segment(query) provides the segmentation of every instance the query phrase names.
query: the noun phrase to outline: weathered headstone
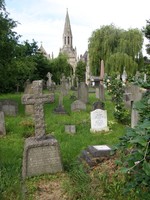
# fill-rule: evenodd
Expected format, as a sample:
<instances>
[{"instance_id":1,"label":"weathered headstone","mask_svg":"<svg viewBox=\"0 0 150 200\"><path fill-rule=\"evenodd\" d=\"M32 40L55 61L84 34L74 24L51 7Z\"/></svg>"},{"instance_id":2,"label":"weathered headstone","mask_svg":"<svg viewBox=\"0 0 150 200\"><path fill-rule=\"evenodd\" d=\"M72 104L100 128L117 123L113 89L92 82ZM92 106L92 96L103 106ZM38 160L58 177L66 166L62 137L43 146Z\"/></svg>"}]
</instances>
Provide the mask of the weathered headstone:
<instances>
[{"instance_id":1,"label":"weathered headstone","mask_svg":"<svg viewBox=\"0 0 150 200\"><path fill-rule=\"evenodd\" d=\"M46 76L48 79L46 83L47 85L47 89L50 90L52 85L52 75L49 71Z\"/></svg>"},{"instance_id":2,"label":"weathered headstone","mask_svg":"<svg viewBox=\"0 0 150 200\"><path fill-rule=\"evenodd\" d=\"M143 88L141 88L136 85L135 85L129 84L131 85L126 86L125 90L124 99L125 105L129 108L131 108L131 127L133 128L137 125L139 117L138 112L135 108L135 102L140 101L142 98L144 94L147 90Z\"/></svg>"},{"instance_id":3,"label":"weathered headstone","mask_svg":"<svg viewBox=\"0 0 150 200\"><path fill-rule=\"evenodd\" d=\"M78 99L85 103L89 102L88 101L88 87L85 82L80 82L79 86L78 87Z\"/></svg>"},{"instance_id":4,"label":"weathered headstone","mask_svg":"<svg viewBox=\"0 0 150 200\"><path fill-rule=\"evenodd\" d=\"M105 108L104 103L105 102L99 101L95 102L93 104L93 109L92 110L100 109L104 110L104 106Z\"/></svg>"},{"instance_id":5,"label":"weathered headstone","mask_svg":"<svg viewBox=\"0 0 150 200\"><path fill-rule=\"evenodd\" d=\"M35 131L35 137L31 137L26 139L25 144L23 158L23 167L22 174L23 178L31 176L42 175L40 174L61 172L62 170L62 166L59 147L57 140L52 136L48 135L46 135L45 130L44 115L43 104L47 102L50 98L54 97L49 94L42 94L42 81L33 81L33 86L34 94L27 94L22 97L22 103L25 104L30 104L34 105L34 109Z\"/></svg>"},{"instance_id":6,"label":"weathered headstone","mask_svg":"<svg viewBox=\"0 0 150 200\"><path fill-rule=\"evenodd\" d=\"M74 101L71 105L71 111L77 111L86 110L86 104L83 102L79 100Z\"/></svg>"},{"instance_id":7,"label":"weathered headstone","mask_svg":"<svg viewBox=\"0 0 150 200\"><path fill-rule=\"evenodd\" d=\"M109 129L107 125L107 111L105 110L98 109L91 112L91 130L89 131L94 132L109 131Z\"/></svg>"},{"instance_id":8,"label":"weathered headstone","mask_svg":"<svg viewBox=\"0 0 150 200\"><path fill-rule=\"evenodd\" d=\"M72 134L76 133L76 126L74 125L65 125L65 132L67 133L71 133Z\"/></svg>"},{"instance_id":9,"label":"weathered headstone","mask_svg":"<svg viewBox=\"0 0 150 200\"><path fill-rule=\"evenodd\" d=\"M5 122L4 116L4 112L2 111L0 111L0 136L2 136L6 135Z\"/></svg>"},{"instance_id":10,"label":"weathered headstone","mask_svg":"<svg viewBox=\"0 0 150 200\"><path fill-rule=\"evenodd\" d=\"M32 83L28 81L26 81L25 86L24 94L34 94L33 88L32 87ZM34 106L32 105L25 105L25 111L26 115L33 115L34 113Z\"/></svg>"},{"instance_id":11,"label":"weathered headstone","mask_svg":"<svg viewBox=\"0 0 150 200\"><path fill-rule=\"evenodd\" d=\"M18 112L18 103L16 101L7 99L2 99L4 100L0 100L0 110L4 112L5 115L14 116L16 116Z\"/></svg>"},{"instance_id":12,"label":"weathered headstone","mask_svg":"<svg viewBox=\"0 0 150 200\"><path fill-rule=\"evenodd\" d=\"M99 90L100 100L103 101L104 101L104 83L103 85L104 79L104 62L105 61L101 60L100 73L100 81Z\"/></svg>"},{"instance_id":13,"label":"weathered headstone","mask_svg":"<svg viewBox=\"0 0 150 200\"><path fill-rule=\"evenodd\" d=\"M69 95L68 94L69 89L69 85L68 81L64 75L62 75L62 77L60 81L61 83L60 90L63 96Z\"/></svg>"}]
</instances>

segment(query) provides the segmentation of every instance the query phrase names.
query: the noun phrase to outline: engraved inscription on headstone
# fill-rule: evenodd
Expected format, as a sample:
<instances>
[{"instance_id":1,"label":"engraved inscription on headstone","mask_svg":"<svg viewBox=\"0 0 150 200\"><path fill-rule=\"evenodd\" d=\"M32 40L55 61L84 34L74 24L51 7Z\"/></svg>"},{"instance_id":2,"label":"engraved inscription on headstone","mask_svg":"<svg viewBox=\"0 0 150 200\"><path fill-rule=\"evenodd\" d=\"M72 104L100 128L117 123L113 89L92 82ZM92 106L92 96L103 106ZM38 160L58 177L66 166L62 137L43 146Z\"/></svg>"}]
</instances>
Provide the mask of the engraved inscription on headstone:
<instances>
[{"instance_id":1,"label":"engraved inscription on headstone","mask_svg":"<svg viewBox=\"0 0 150 200\"><path fill-rule=\"evenodd\" d=\"M91 112L91 132L107 131L109 130L108 126L107 125L107 111L105 110L97 109Z\"/></svg>"},{"instance_id":2,"label":"engraved inscription on headstone","mask_svg":"<svg viewBox=\"0 0 150 200\"><path fill-rule=\"evenodd\" d=\"M25 143L24 155L23 166L23 173L22 171L23 178L32 176L39 175L47 173L53 173L60 172L63 170L62 165L59 146L57 141L55 138L49 137L47 135L47 139L43 140L36 140L33 136L32 138L28 138Z\"/></svg>"}]
</instances>

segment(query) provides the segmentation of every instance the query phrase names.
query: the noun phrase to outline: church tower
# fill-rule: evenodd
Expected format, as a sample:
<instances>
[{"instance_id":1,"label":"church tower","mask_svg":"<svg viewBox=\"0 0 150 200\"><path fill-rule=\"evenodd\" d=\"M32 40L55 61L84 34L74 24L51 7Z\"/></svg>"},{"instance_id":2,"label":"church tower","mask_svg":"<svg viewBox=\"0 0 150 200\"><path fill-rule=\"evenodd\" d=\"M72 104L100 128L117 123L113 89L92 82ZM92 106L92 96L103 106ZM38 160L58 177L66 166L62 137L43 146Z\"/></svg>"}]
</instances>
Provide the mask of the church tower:
<instances>
[{"instance_id":1,"label":"church tower","mask_svg":"<svg viewBox=\"0 0 150 200\"><path fill-rule=\"evenodd\" d=\"M73 48L73 38L71 28L69 16L68 11L68 9L67 9L65 21L63 36L63 46L60 50L60 53L66 54L68 58L68 62L69 62L73 69L73 74L75 74L76 67L77 63L77 55L76 48Z\"/></svg>"}]
</instances>

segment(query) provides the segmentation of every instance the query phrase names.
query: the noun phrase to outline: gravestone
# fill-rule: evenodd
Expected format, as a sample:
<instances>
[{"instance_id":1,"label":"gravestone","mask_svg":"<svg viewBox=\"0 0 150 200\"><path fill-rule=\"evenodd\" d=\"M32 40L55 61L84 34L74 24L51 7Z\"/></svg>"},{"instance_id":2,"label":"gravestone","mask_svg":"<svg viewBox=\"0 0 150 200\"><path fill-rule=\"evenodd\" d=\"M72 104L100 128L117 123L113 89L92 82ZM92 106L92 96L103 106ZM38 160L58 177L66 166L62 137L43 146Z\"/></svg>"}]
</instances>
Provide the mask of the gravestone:
<instances>
[{"instance_id":1,"label":"gravestone","mask_svg":"<svg viewBox=\"0 0 150 200\"><path fill-rule=\"evenodd\" d=\"M5 115L14 116L16 116L18 113L18 103L16 101L7 99L2 99L4 100L0 100L0 110L4 112Z\"/></svg>"},{"instance_id":2,"label":"gravestone","mask_svg":"<svg viewBox=\"0 0 150 200\"><path fill-rule=\"evenodd\" d=\"M83 101L81 102L87 103L88 101L88 87L85 82L80 82L79 86L78 87L78 100Z\"/></svg>"},{"instance_id":3,"label":"gravestone","mask_svg":"<svg viewBox=\"0 0 150 200\"><path fill-rule=\"evenodd\" d=\"M43 87L42 81L33 81L32 85L33 85L34 94L27 94L22 97L22 103L25 104L34 105L34 110L35 132L35 137L31 137L26 139L24 148L23 159L23 163L22 174L23 178L33 176L39 175L47 173L52 173L61 172L62 170L62 165L60 155L60 151L58 142L54 137L50 135L46 135L45 130L44 115L43 104L47 102L50 98L54 97L48 94L42 94L42 85Z\"/></svg>"},{"instance_id":4,"label":"gravestone","mask_svg":"<svg viewBox=\"0 0 150 200\"><path fill-rule=\"evenodd\" d=\"M121 77L122 78L122 82L125 83L126 83L127 79L127 74L125 68L125 66L123 72L123 73Z\"/></svg>"},{"instance_id":5,"label":"gravestone","mask_svg":"<svg viewBox=\"0 0 150 200\"><path fill-rule=\"evenodd\" d=\"M34 94L33 88L32 87L32 83L31 83L28 81L26 81L25 87L24 94ZM34 113L34 109L33 105L25 105L25 111L26 115L33 115Z\"/></svg>"},{"instance_id":6,"label":"gravestone","mask_svg":"<svg viewBox=\"0 0 150 200\"><path fill-rule=\"evenodd\" d=\"M99 92L99 99L102 101L104 101L105 97L104 99L104 83L103 85L104 79L104 62L105 61L101 60L100 73L100 79Z\"/></svg>"},{"instance_id":7,"label":"gravestone","mask_svg":"<svg viewBox=\"0 0 150 200\"><path fill-rule=\"evenodd\" d=\"M60 78L61 85L60 90L63 96L64 96L68 95L69 89L69 85L68 81L64 75L63 73L61 80Z\"/></svg>"},{"instance_id":8,"label":"gravestone","mask_svg":"<svg viewBox=\"0 0 150 200\"><path fill-rule=\"evenodd\" d=\"M104 106L105 108L104 103L105 102L99 101L93 103L93 107L92 110L100 109L104 110Z\"/></svg>"},{"instance_id":9,"label":"gravestone","mask_svg":"<svg viewBox=\"0 0 150 200\"><path fill-rule=\"evenodd\" d=\"M68 93L68 89L66 85L66 79L64 75L63 74L61 81L60 91L59 96L59 101L58 105L54 110L55 113L58 114L67 114L67 111L66 113L63 103L63 101L64 95L65 97Z\"/></svg>"},{"instance_id":10,"label":"gravestone","mask_svg":"<svg viewBox=\"0 0 150 200\"><path fill-rule=\"evenodd\" d=\"M6 135L5 123L4 112L2 111L0 111L0 136L2 136Z\"/></svg>"},{"instance_id":11,"label":"gravestone","mask_svg":"<svg viewBox=\"0 0 150 200\"><path fill-rule=\"evenodd\" d=\"M112 149L109 146L105 145L93 145L95 146L90 146L86 149L82 151L80 156L79 159L83 164L84 162L90 167L94 167L106 160L108 160L110 157L110 153Z\"/></svg>"},{"instance_id":12,"label":"gravestone","mask_svg":"<svg viewBox=\"0 0 150 200\"><path fill-rule=\"evenodd\" d=\"M145 94L147 90L143 88L141 88L136 85L133 85L131 84L127 86L126 85L124 97L124 101L126 106L131 109L131 128L133 128L137 125L139 117L138 112L135 108L135 104L136 102L141 100L144 94L144 92Z\"/></svg>"},{"instance_id":13,"label":"gravestone","mask_svg":"<svg viewBox=\"0 0 150 200\"><path fill-rule=\"evenodd\" d=\"M71 111L77 111L86 110L86 104L83 102L79 100L74 101L71 105Z\"/></svg>"},{"instance_id":14,"label":"gravestone","mask_svg":"<svg viewBox=\"0 0 150 200\"><path fill-rule=\"evenodd\" d=\"M105 110L98 109L91 112L91 127L90 131L93 132L109 131L109 129L107 125L107 111Z\"/></svg>"},{"instance_id":15,"label":"gravestone","mask_svg":"<svg viewBox=\"0 0 150 200\"><path fill-rule=\"evenodd\" d=\"M52 75L49 71L46 76L48 79L46 83L48 91L49 90L51 90L52 82Z\"/></svg>"},{"instance_id":16,"label":"gravestone","mask_svg":"<svg viewBox=\"0 0 150 200\"><path fill-rule=\"evenodd\" d=\"M71 133L72 134L76 133L76 129L75 125L65 125L65 132L67 133Z\"/></svg>"}]
</instances>

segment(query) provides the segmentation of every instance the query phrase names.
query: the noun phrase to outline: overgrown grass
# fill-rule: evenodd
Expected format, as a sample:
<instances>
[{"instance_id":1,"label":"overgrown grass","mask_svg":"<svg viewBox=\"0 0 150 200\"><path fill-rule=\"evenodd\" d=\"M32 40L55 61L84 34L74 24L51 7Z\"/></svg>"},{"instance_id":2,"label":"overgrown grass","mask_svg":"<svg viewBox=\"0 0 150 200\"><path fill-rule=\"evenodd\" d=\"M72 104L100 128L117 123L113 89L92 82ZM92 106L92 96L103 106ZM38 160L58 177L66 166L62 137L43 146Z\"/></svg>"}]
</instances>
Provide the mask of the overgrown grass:
<instances>
[{"instance_id":1,"label":"overgrown grass","mask_svg":"<svg viewBox=\"0 0 150 200\"><path fill-rule=\"evenodd\" d=\"M75 164L78 156L82 150L86 148L90 145L95 145L106 144L112 146L118 142L120 136L121 136L125 133L125 129L123 125L119 124L114 120L113 113L113 105L109 98L110 97L106 94L105 110L107 110L108 118L108 123L110 127L110 131L107 133L96 133L94 134L90 133L90 111L92 110L92 106L93 102L97 101L94 93L90 93L89 100L86 111L75 112L71 112L70 106L73 101L70 97L73 94L71 93L64 98L64 106L68 114L66 115L59 115L54 113L54 108L56 108L58 104L58 92L55 95L55 102L44 106L45 111L46 133L54 135L58 141L60 145L62 160L65 172L74 176L75 181L79 178L80 181L76 181L72 188L72 195L75 197L80 196L80 199L90 199L89 193L88 186L90 178L84 174L84 170L80 166ZM21 194L22 190L21 185L21 171L24 142L25 138L34 135L34 125L31 117L25 116L24 111L24 105L21 104L21 94L8 94L0 96L1 99L12 99L17 101L19 105L19 112L17 117L12 117L6 116L5 118L7 135L0 139L0 167L1 172L0 187L0 199L9 200L18 199L22 198ZM73 135L65 133L65 125L70 124L76 125L76 134ZM33 179L32 178L27 181L28 194L33 193L33 188L31 187ZM48 175L43 177L50 177ZM56 175L52 175L51 178L54 176Z\"/></svg>"}]
</instances>

